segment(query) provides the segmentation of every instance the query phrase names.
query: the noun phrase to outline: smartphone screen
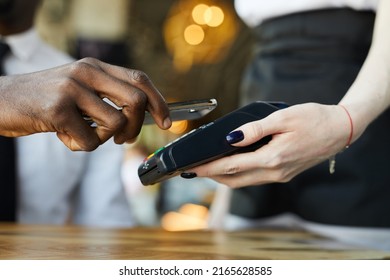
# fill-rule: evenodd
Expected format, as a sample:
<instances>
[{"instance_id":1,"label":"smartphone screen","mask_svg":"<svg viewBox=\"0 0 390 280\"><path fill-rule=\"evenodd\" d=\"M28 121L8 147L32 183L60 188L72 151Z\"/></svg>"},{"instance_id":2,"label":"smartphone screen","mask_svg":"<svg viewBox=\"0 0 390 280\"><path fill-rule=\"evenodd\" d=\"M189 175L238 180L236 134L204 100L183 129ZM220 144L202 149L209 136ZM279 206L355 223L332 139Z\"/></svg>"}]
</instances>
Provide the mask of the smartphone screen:
<instances>
[{"instance_id":1,"label":"smartphone screen","mask_svg":"<svg viewBox=\"0 0 390 280\"><path fill-rule=\"evenodd\" d=\"M170 114L172 121L189 120L193 120L198 119L206 115L212 111L217 107L217 103L216 99L197 99L195 100L191 100L187 101L179 102L168 103L168 107L170 112ZM146 125L155 124L154 120L150 113L146 111L145 114L144 123L142 124ZM88 116L84 116L84 118L88 123L91 127L96 127L96 123ZM120 108L117 110L121 110Z\"/></svg>"}]
</instances>

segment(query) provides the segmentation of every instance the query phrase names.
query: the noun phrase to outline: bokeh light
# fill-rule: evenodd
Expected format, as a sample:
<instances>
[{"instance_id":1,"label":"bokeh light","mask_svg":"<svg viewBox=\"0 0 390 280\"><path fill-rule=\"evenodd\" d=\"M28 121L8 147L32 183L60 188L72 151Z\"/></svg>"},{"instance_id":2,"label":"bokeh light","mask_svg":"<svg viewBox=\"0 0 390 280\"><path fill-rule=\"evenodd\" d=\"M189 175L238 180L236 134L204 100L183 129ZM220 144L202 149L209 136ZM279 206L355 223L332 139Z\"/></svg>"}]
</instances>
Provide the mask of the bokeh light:
<instances>
[{"instance_id":1,"label":"bokeh light","mask_svg":"<svg viewBox=\"0 0 390 280\"><path fill-rule=\"evenodd\" d=\"M204 13L204 20L207 25L211 27L217 27L221 25L223 23L224 19L224 14L221 8L220 8L216 6L210 6Z\"/></svg>"},{"instance_id":2,"label":"bokeh light","mask_svg":"<svg viewBox=\"0 0 390 280\"><path fill-rule=\"evenodd\" d=\"M180 72L186 72L195 64L207 64L216 63L224 58L236 36L239 26L234 10L233 6L223 1L215 0L178 0L172 7L164 23L163 34L167 49L171 55L173 64L176 70Z\"/></svg>"},{"instance_id":3,"label":"bokeh light","mask_svg":"<svg viewBox=\"0 0 390 280\"><path fill-rule=\"evenodd\" d=\"M188 203L183 205L178 211L171 211L167 213L162 217L161 221L161 225L165 230L170 231L176 231L199 230L207 228L208 214L209 210L205 206Z\"/></svg>"},{"instance_id":4,"label":"bokeh light","mask_svg":"<svg viewBox=\"0 0 390 280\"><path fill-rule=\"evenodd\" d=\"M174 134L179 135L183 133L187 130L188 125L188 121L186 120L182 120L184 121L177 121L173 122L171 127L169 129L170 132Z\"/></svg>"},{"instance_id":5,"label":"bokeh light","mask_svg":"<svg viewBox=\"0 0 390 280\"><path fill-rule=\"evenodd\" d=\"M191 45L199 45L204 39L205 35L203 29L198 25L192 24L185 29L184 33L184 37L186 42Z\"/></svg>"},{"instance_id":6,"label":"bokeh light","mask_svg":"<svg viewBox=\"0 0 390 280\"><path fill-rule=\"evenodd\" d=\"M204 4L198 4L200 5L196 5L192 11L192 17L195 23L199 24L201 25L206 24L205 16L206 12L209 8L209 6Z\"/></svg>"}]
</instances>

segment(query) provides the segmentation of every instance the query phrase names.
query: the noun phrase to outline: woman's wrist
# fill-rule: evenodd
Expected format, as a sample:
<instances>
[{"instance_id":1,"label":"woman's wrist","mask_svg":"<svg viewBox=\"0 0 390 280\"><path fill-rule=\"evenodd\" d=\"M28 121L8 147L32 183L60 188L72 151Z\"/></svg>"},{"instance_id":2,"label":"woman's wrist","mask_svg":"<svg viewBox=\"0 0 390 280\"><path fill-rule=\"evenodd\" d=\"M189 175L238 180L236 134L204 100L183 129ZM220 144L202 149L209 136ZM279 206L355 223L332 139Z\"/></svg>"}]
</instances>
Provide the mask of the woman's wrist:
<instances>
[{"instance_id":1,"label":"woman's wrist","mask_svg":"<svg viewBox=\"0 0 390 280\"><path fill-rule=\"evenodd\" d=\"M352 142L353 137L354 133L354 127L353 120L348 110L344 105L340 104L337 106L340 106L345 112L348 118L349 122L349 131L348 140L346 142L345 148L348 148Z\"/></svg>"}]
</instances>

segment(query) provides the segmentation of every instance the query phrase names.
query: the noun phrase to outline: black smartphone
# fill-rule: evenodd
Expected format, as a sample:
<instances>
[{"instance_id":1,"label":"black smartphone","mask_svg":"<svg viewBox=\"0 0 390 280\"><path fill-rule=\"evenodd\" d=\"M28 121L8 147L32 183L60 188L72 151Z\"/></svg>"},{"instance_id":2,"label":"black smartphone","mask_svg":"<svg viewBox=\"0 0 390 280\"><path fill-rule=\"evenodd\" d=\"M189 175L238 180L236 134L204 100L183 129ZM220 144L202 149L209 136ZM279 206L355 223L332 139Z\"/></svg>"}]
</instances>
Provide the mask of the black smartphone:
<instances>
[{"instance_id":1,"label":"black smartphone","mask_svg":"<svg viewBox=\"0 0 390 280\"><path fill-rule=\"evenodd\" d=\"M212 111L217 107L217 99L195 99L197 100L192 100L180 102L167 103L172 121L189 120L193 120L198 119L205 116ZM154 120L150 113L146 111L145 114L144 123L142 124L146 125L155 124ZM96 127L96 123L92 119L92 118L88 116L84 116L84 118L88 123L91 127ZM118 110L122 110L119 107Z\"/></svg>"},{"instance_id":2,"label":"black smartphone","mask_svg":"<svg viewBox=\"0 0 390 280\"><path fill-rule=\"evenodd\" d=\"M261 119L278 110L287 107L287 104L279 102L265 102L257 101L234 111L214 121L193 130L156 151L145 159L138 169L138 175L143 185L151 185L175 176L188 169L213 160L226 156L237 153L247 152L255 150L269 142L273 136L268 136L251 145L244 147L235 147L229 144L226 139L226 135L230 132L243 124Z\"/></svg>"}]
</instances>

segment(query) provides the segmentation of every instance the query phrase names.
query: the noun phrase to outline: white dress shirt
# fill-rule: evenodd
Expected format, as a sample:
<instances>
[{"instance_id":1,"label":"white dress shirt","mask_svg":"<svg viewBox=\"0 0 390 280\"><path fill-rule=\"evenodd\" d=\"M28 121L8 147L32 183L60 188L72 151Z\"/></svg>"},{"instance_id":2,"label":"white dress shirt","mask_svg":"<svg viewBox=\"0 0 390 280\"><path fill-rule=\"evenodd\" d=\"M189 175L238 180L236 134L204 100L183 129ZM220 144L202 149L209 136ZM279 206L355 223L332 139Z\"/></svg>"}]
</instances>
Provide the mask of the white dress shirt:
<instances>
[{"instance_id":1,"label":"white dress shirt","mask_svg":"<svg viewBox=\"0 0 390 280\"><path fill-rule=\"evenodd\" d=\"M96 226L123 227L132 226L134 223L122 183L120 173L124 150L123 145L116 145L113 141L109 141L92 152L72 152L56 137L55 133L41 133L28 136L17 138L17 149L19 196L18 223L63 224L67 222L85 225ZM8 75L32 72L54 67L74 61L71 57L52 48L41 40L35 30L32 29L23 33L5 37L5 41L10 45L11 53L4 62L4 69Z\"/></svg>"},{"instance_id":2,"label":"white dress shirt","mask_svg":"<svg viewBox=\"0 0 390 280\"><path fill-rule=\"evenodd\" d=\"M258 25L263 21L267 19L292 13L319 9L336 8L345 8L345 7L357 10L376 10L379 0L287 0L274 0L270 1L262 0L235 0L235 8L238 14L248 26L253 27Z\"/></svg>"}]
</instances>

